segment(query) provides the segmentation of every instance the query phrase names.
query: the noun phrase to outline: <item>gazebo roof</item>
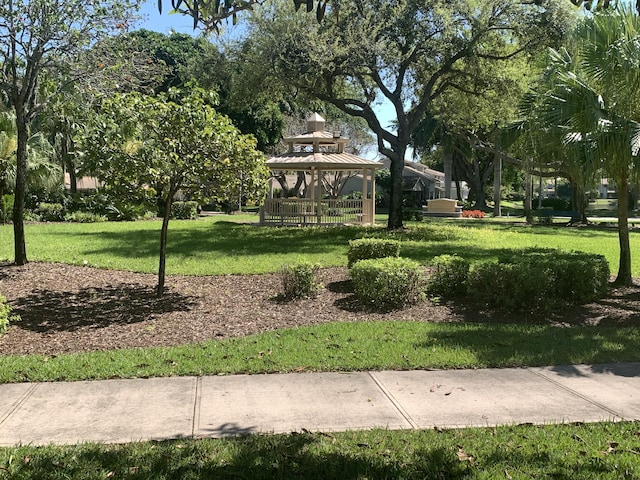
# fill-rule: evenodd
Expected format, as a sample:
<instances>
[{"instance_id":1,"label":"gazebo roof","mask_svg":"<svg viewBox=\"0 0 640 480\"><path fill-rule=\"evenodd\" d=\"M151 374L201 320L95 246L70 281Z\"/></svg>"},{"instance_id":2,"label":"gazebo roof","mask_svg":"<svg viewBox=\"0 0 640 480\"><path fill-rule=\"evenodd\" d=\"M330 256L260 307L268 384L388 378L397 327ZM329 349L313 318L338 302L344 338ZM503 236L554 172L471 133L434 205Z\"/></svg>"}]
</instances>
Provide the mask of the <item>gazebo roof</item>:
<instances>
[{"instance_id":1,"label":"gazebo roof","mask_svg":"<svg viewBox=\"0 0 640 480\"><path fill-rule=\"evenodd\" d=\"M348 142L348 138L342 137L339 132L332 133L324 130L325 120L319 114L314 113L307 120L307 132L293 137L286 138L285 142L289 145L289 152L272 157L267 162L267 166L273 170L310 170L314 169L327 170L361 170L366 168L373 169L383 168L384 166L381 162L364 159L352 154L344 152L344 145ZM313 152L302 151L298 152L293 151L295 145L307 148L313 146ZM329 147L336 147L337 151L323 151Z\"/></svg>"},{"instance_id":2,"label":"gazebo roof","mask_svg":"<svg viewBox=\"0 0 640 480\"><path fill-rule=\"evenodd\" d=\"M379 169L385 167L381 162L364 159L355 155L347 153L305 152L293 152L283 154L270 158L267 162L267 166L273 170L309 170L313 169L332 170L357 170L365 168Z\"/></svg>"}]
</instances>

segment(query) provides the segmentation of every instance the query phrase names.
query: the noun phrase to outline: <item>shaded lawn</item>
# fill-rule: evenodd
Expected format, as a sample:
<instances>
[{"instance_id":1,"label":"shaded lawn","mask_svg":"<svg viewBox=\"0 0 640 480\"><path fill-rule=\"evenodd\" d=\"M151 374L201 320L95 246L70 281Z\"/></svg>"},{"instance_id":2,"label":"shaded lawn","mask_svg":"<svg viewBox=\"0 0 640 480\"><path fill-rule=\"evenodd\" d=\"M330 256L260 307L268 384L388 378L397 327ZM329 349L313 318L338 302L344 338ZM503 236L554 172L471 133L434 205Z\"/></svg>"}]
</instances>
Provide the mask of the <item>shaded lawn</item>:
<instances>
[{"instance_id":1,"label":"shaded lawn","mask_svg":"<svg viewBox=\"0 0 640 480\"><path fill-rule=\"evenodd\" d=\"M193 221L171 221L168 241L167 273L174 274L213 275L220 274L241 274L277 272L283 264L296 262L303 259L326 267L345 265L348 240L369 236L396 238L403 242L402 255L427 264L435 255L456 254L472 260L491 259L510 249L558 248L605 255L614 274L620 257L616 230L514 225L467 221L435 220L409 224L411 228L401 232L388 232L380 226L371 228L354 226L320 228L316 227L294 228L261 227L233 222L235 216L217 216ZM105 268L153 273L157 270L160 221L145 221L129 223L71 224L32 224L26 226L27 252L30 260L90 265ZM12 227L0 225L0 259L10 260L13 256ZM635 254L640 248L640 236L631 231L632 275L640 277L640 258Z\"/></svg>"},{"instance_id":2,"label":"shaded lawn","mask_svg":"<svg viewBox=\"0 0 640 480\"><path fill-rule=\"evenodd\" d=\"M494 479L498 478L517 479L540 478L575 479L607 479L640 478L638 439L640 424L636 422L578 425L533 426L529 425L450 430L396 431L379 430L338 433L293 433L288 435L256 436L217 440L206 439L105 445L88 444L62 447L36 447L24 446L0 449L0 468L10 479L83 479L123 478L136 479L159 478L191 479L202 478L229 479L245 478L258 479L418 479Z\"/></svg>"}]
</instances>

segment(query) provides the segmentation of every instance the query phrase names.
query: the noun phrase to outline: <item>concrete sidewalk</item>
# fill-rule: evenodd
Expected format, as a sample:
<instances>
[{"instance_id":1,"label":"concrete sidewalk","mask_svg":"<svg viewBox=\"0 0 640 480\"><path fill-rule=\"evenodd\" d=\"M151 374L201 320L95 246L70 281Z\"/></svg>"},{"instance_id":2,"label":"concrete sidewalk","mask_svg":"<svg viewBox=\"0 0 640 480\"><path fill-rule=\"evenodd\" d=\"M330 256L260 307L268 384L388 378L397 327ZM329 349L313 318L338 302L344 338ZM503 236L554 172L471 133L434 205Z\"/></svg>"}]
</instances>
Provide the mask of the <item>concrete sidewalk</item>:
<instances>
[{"instance_id":1,"label":"concrete sidewalk","mask_svg":"<svg viewBox=\"0 0 640 480\"><path fill-rule=\"evenodd\" d=\"M640 419L640 363L504 369L432 371L399 371L159 378L86 382L10 384L0 386L0 445L33 444L73 444L87 441L108 443L179 438L224 437L252 433L286 433L294 431L334 431L375 428L416 429L531 423L587 422Z\"/></svg>"}]
</instances>

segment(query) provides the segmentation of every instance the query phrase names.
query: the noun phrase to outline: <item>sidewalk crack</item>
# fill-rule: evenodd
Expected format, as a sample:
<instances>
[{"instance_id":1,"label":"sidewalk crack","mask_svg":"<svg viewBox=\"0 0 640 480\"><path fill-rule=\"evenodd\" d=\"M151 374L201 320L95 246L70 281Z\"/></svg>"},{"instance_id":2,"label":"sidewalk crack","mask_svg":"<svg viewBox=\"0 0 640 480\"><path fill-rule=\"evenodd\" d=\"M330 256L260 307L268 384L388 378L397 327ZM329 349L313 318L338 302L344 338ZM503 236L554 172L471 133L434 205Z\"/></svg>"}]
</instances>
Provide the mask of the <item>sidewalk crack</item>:
<instances>
[{"instance_id":1,"label":"sidewalk crack","mask_svg":"<svg viewBox=\"0 0 640 480\"><path fill-rule=\"evenodd\" d=\"M557 381L541 372L535 371L528 368L526 370L535 375L553 384L567 392L584 400L592 405L597 407L601 409L622 420L625 420L624 416L610 408L582 394L577 391L570 388Z\"/></svg>"},{"instance_id":2,"label":"sidewalk crack","mask_svg":"<svg viewBox=\"0 0 640 480\"><path fill-rule=\"evenodd\" d=\"M376 376L374 372L368 371L369 375L378 387L404 419L408 422L412 429L417 430L419 428L417 424L411 417L408 412L404 409L400 403L391 393L385 386L380 379Z\"/></svg>"}]
</instances>

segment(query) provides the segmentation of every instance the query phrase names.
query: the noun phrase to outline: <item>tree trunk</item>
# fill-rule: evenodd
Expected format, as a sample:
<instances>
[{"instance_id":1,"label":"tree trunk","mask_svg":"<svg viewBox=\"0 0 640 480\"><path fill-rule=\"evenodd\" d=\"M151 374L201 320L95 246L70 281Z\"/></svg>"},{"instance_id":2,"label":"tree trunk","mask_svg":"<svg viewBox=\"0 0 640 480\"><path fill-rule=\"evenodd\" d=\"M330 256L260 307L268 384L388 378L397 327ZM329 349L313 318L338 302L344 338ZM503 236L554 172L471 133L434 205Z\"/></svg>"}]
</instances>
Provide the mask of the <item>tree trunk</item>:
<instances>
[{"instance_id":1,"label":"tree trunk","mask_svg":"<svg viewBox=\"0 0 640 480\"><path fill-rule=\"evenodd\" d=\"M452 171L453 169L453 159L451 153L445 153L444 160L444 198L451 198Z\"/></svg>"},{"instance_id":2,"label":"tree trunk","mask_svg":"<svg viewBox=\"0 0 640 480\"><path fill-rule=\"evenodd\" d=\"M390 198L388 222L387 229L392 230L403 228L403 215L402 210L403 184L402 177L404 166L404 160L403 155L395 158L390 158L391 162L390 166L391 180Z\"/></svg>"},{"instance_id":3,"label":"tree trunk","mask_svg":"<svg viewBox=\"0 0 640 480\"><path fill-rule=\"evenodd\" d=\"M156 291L156 295L158 298L162 297L164 290L166 267L166 253L167 241L168 227L171 214L171 207L175 190L170 189L167 195L164 207L163 224L162 224L160 240L160 251L158 277L158 283Z\"/></svg>"},{"instance_id":4,"label":"tree trunk","mask_svg":"<svg viewBox=\"0 0 640 480\"><path fill-rule=\"evenodd\" d=\"M631 262L631 255L629 239L628 212L628 179L625 174L616 180L617 187L618 201L617 211L618 217L618 230L620 251L619 266L617 275L614 285L627 286L632 285Z\"/></svg>"},{"instance_id":5,"label":"tree trunk","mask_svg":"<svg viewBox=\"0 0 640 480\"><path fill-rule=\"evenodd\" d=\"M16 167L15 193L13 212L14 248L14 261L16 265L24 265L28 262L26 250L24 223L24 207L26 192L27 152L27 143L29 135L29 127L21 106L15 105L16 116L17 136Z\"/></svg>"},{"instance_id":6,"label":"tree trunk","mask_svg":"<svg viewBox=\"0 0 640 480\"><path fill-rule=\"evenodd\" d=\"M525 170L524 179L525 191L523 205L525 218L527 222L531 223L533 221L532 210L532 197L533 193L532 176L529 171Z\"/></svg>"},{"instance_id":7,"label":"tree trunk","mask_svg":"<svg viewBox=\"0 0 640 480\"><path fill-rule=\"evenodd\" d=\"M497 155L495 155L494 162L494 184L493 188L494 204L494 217L501 217L501 190L502 168L502 159Z\"/></svg>"}]
</instances>

